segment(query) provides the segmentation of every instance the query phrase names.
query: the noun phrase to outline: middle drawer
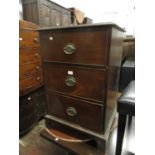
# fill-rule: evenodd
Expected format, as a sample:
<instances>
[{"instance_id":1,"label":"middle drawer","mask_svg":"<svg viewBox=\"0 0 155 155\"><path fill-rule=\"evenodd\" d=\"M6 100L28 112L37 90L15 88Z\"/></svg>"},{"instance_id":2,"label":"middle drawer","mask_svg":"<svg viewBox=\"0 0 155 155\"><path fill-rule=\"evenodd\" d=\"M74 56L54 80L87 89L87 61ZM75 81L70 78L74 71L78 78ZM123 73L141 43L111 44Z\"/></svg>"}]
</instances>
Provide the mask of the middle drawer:
<instances>
[{"instance_id":1,"label":"middle drawer","mask_svg":"<svg viewBox=\"0 0 155 155\"><path fill-rule=\"evenodd\" d=\"M104 68L93 68L74 66L56 64L46 63L44 67L45 67L45 75L46 87L47 89L56 91L63 94L72 96L77 97L83 98L95 101L103 102L105 94L105 90L106 76Z\"/></svg>"},{"instance_id":2,"label":"middle drawer","mask_svg":"<svg viewBox=\"0 0 155 155\"><path fill-rule=\"evenodd\" d=\"M20 75L20 80L30 77L34 76L35 74L36 76L44 73L42 71L42 66L41 62L37 62L39 63L34 63L25 65L21 65L20 68L20 73L19 77Z\"/></svg>"},{"instance_id":3,"label":"middle drawer","mask_svg":"<svg viewBox=\"0 0 155 155\"><path fill-rule=\"evenodd\" d=\"M20 65L32 63L37 62L41 62L41 59L40 52L39 48L20 48L19 57L19 63Z\"/></svg>"}]
</instances>

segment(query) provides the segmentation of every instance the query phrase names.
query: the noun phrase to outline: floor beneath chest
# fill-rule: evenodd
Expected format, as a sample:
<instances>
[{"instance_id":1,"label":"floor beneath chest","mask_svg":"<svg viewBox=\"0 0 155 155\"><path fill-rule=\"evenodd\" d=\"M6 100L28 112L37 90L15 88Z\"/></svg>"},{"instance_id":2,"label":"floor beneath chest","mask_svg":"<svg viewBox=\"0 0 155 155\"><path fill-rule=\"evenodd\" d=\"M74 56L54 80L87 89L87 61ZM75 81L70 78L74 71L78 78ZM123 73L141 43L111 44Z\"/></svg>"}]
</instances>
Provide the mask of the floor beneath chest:
<instances>
[{"instance_id":1,"label":"floor beneath chest","mask_svg":"<svg viewBox=\"0 0 155 155\"><path fill-rule=\"evenodd\" d=\"M62 148L58 146L54 143L45 139L46 138L41 137L40 134L43 129L45 126L45 121L43 118L42 120L38 122L32 130L20 138L19 143L19 155L68 155L68 152ZM135 121L133 117L133 119L130 127L127 126L126 128L124 140L123 145L122 155L134 155L135 153L134 149L135 125ZM114 155L116 143L117 124L116 122L111 132L108 143L106 153L103 153L103 155ZM117 120L116 121L117 123Z\"/></svg>"}]
</instances>

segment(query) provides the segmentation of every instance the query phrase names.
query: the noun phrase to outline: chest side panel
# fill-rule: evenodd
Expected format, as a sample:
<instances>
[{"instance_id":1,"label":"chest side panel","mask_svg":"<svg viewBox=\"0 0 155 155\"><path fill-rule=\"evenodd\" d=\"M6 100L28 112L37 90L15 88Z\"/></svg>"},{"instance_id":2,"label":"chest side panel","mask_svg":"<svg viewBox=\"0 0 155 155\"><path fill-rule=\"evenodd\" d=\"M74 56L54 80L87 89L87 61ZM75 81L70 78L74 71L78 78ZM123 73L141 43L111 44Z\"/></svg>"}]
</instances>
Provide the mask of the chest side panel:
<instances>
[{"instance_id":1,"label":"chest side panel","mask_svg":"<svg viewBox=\"0 0 155 155\"><path fill-rule=\"evenodd\" d=\"M108 64L108 68L107 73L108 71L107 78L107 87L106 85L107 92L106 97L107 95L106 102L106 108L105 119L106 117L105 124L105 129L107 128L112 117L114 112L116 109L118 94L118 88L119 84L118 83L119 81L120 69L122 57L123 39L124 33L121 31L115 28L112 28L111 33L111 38L109 38L111 41L109 48L110 51L108 57L107 56Z\"/></svg>"}]
</instances>

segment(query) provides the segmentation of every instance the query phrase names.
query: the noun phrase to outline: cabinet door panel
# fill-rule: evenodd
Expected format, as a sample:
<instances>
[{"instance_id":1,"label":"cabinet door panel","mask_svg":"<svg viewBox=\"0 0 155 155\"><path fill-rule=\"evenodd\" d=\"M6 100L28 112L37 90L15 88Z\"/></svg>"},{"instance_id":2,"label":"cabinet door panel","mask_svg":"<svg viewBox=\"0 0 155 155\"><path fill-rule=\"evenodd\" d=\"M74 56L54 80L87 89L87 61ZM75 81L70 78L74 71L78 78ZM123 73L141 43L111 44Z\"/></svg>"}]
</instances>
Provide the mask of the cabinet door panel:
<instances>
[{"instance_id":1,"label":"cabinet door panel","mask_svg":"<svg viewBox=\"0 0 155 155\"><path fill-rule=\"evenodd\" d=\"M70 25L69 19L69 15L67 14L62 14L62 26L66 26Z\"/></svg>"},{"instance_id":2,"label":"cabinet door panel","mask_svg":"<svg viewBox=\"0 0 155 155\"><path fill-rule=\"evenodd\" d=\"M54 18L53 22L53 26L61 26L61 12L59 10L55 9L52 10L53 14L53 20Z\"/></svg>"},{"instance_id":3,"label":"cabinet door panel","mask_svg":"<svg viewBox=\"0 0 155 155\"><path fill-rule=\"evenodd\" d=\"M51 26L51 11L50 7L45 5L46 4L42 4L42 17L43 23L42 21L42 26L46 26L44 27L48 26Z\"/></svg>"}]
</instances>

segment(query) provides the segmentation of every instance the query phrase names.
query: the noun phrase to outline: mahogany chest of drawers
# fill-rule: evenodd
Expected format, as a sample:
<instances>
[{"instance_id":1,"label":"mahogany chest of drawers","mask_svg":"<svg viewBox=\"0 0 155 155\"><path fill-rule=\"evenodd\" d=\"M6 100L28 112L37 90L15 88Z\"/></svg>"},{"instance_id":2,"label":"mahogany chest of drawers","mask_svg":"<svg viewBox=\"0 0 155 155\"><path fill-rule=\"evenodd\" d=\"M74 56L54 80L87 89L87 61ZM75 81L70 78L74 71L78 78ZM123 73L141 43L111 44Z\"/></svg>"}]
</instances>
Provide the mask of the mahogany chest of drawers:
<instances>
[{"instance_id":1,"label":"mahogany chest of drawers","mask_svg":"<svg viewBox=\"0 0 155 155\"><path fill-rule=\"evenodd\" d=\"M79 130L91 132L99 134L104 134L112 122L116 106L118 85L122 52L123 34L124 30L112 23L106 23L104 24L99 24L74 26L59 28L53 28L39 29L40 36L41 52L43 59L45 78L45 84L47 96L47 107L48 111L46 117L48 120L61 124L62 121L67 126L69 126Z\"/></svg>"}]
</instances>

